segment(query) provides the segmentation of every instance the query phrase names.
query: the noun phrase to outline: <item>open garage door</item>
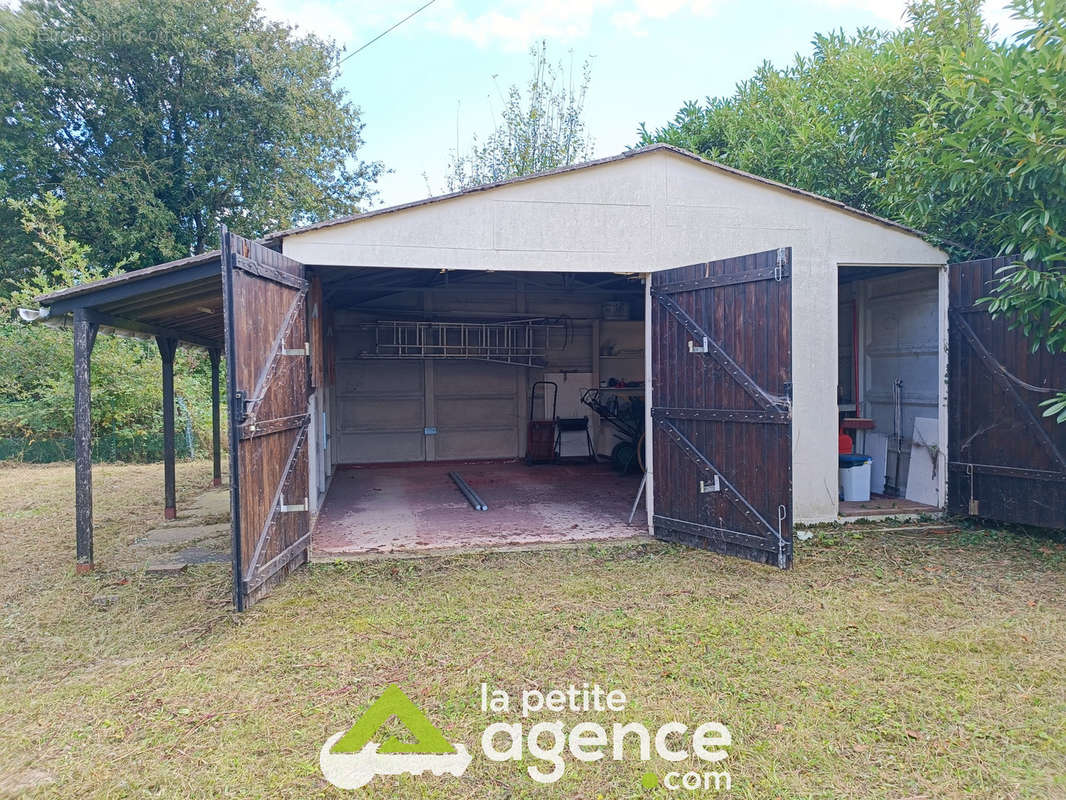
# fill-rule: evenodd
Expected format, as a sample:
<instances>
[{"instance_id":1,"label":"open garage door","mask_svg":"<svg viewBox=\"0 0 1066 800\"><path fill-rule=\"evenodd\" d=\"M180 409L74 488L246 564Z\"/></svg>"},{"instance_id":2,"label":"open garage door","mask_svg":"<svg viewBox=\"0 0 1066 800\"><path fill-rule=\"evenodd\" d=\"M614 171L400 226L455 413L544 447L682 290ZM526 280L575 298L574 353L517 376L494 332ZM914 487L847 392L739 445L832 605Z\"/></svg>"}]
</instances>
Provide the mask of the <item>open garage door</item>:
<instances>
[{"instance_id":1,"label":"open garage door","mask_svg":"<svg viewBox=\"0 0 1066 800\"><path fill-rule=\"evenodd\" d=\"M948 510L999 521L1066 529L1066 426L1044 416L1040 403L1066 387L1066 355L1049 353L1044 349L1031 353L1031 343L1021 330L1010 330L1007 319L994 319L977 300L989 295L998 269L1014 262L1013 258L1005 257L954 264L949 267L949 409Z\"/></svg>"},{"instance_id":2,"label":"open garage door","mask_svg":"<svg viewBox=\"0 0 1066 800\"><path fill-rule=\"evenodd\" d=\"M309 400L311 389L307 304L308 283L303 265L274 251L222 230L222 253L229 425L234 587L234 603L240 611L270 592L290 571L306 561L310 538L308 448Z\"/></svg>"},{"instance_id":3,"label":"open garage door","mask_svg":"<svg viewBox=\"0 0 1066 800\"><path fill-rule=\"evenodd\" d=\"M654 488L653 530L657 537L785 568L792 562L791 385L791 249L782 249L652 273L651 281L652 397Z\"/></svg>"}]
</instances>

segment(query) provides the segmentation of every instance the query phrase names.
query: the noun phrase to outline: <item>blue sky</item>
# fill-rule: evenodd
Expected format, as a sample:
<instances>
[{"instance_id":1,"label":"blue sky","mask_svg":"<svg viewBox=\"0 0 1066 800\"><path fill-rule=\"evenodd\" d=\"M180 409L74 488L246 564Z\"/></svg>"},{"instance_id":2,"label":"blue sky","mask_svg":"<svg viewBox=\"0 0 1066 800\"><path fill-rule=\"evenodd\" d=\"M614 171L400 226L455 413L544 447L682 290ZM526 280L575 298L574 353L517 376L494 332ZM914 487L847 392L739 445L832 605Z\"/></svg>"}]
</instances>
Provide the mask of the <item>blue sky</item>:
<instances>
[{"instance_id":1,"label":"blue sky","mask_svg":"<svg viewBox=\"0 0 1066 800\"><path fill-rule=\"evenodd\" d=\"M539 3L516 0L440 0L343 64L340 82L363 112L366 144L362 158L380 160L393 171L381 179L379 204L391 205L446 191L444 177L451 149L468 145L471 133L488 134L500 105L496 88L524 82L529 74L529 46L546 37L554 60L592 61L592 76L585 114L597 157L614 154L635 142L637 125L644 120L651 127L668 121L685 100L727 93L765 59L782 66L798 51L808 53L814 32L864 26L895 27L901 23L903 0L545 0ZM362 0L260 0L266 14L338 42L351 52L420 6L425 0L366 2ZM986 16L1005 33L1015 29L1001 3L994 0L985 5Z\"/></svg>"}]
</instances>

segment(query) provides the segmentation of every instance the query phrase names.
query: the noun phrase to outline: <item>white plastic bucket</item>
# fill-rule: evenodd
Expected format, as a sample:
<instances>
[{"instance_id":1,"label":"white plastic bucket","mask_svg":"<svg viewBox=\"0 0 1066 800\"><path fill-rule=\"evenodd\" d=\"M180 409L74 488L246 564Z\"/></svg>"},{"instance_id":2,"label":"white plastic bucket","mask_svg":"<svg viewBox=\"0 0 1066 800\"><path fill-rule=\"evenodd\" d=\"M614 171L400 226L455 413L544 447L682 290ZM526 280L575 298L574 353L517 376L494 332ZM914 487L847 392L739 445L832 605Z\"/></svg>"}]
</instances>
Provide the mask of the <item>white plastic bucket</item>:
<instances>
[{"instance_id":1,"label":"white plastic bucket","mask_svg":"<svg viewBox=\"0 0 1066 800\"><path fill-rule=\"evenodd\" d=\"M866 501L870 500L872 457L865 455L858 454L840 456L839 479L842 497L843 501Z\"/></svg>"}]
</instances>

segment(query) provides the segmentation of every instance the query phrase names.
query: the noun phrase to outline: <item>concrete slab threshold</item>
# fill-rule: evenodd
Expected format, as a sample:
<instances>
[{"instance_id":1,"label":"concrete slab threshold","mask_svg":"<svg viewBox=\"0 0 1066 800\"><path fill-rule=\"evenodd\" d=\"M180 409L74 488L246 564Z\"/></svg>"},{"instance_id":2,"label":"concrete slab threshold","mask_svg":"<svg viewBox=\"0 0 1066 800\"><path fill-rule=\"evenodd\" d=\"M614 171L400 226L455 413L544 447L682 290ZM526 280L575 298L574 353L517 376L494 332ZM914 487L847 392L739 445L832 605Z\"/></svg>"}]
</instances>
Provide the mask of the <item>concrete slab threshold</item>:
<instances>
[{"instance_id":1,"label":"concrete slab threshold","mask_svg":"<svg viewBox=\"0 0 1066 800\"><path fill-rule=\"evenodd\" d=\"M838 521L842 523L849 523L859 521L882 521L889 520L912 521L924 519L940 519L945 515L943 510L937 507L917 502L901 497L892 497L873 493L868 501L840 501Z\"/></svg>"},{"instance_id":2,"label":"concrete slab threshold","mask_svg":"<svg viewBox=\"0 0 1066 800\"><path fill-rule=\"evenodd\" d=\"M363 561L416 559L509 552L538 552L560 550L583 549L593 547L631 547L660 541L650 536L639 534L623 538L591 539L566 542L549 542L520 545L494 545L381 552L376 551L343 553L327 555L311 550L310 563L334 563L340 561Z\"/></svg>"},{"instance_id":3,"label":"concrete slab threshold","mask_svg":"<svg viewBox=\"0 0 1066 800\"><path fill-rule=\"evenodd\" d=\"M948 516L944 511L932 508L928 511L914 512L871 512L858 515L838 516L838 523L849 525L858 523L894 521L903 522L917 522L929 520L939 520L944 519Z\"/></svg>"}]
</instances>

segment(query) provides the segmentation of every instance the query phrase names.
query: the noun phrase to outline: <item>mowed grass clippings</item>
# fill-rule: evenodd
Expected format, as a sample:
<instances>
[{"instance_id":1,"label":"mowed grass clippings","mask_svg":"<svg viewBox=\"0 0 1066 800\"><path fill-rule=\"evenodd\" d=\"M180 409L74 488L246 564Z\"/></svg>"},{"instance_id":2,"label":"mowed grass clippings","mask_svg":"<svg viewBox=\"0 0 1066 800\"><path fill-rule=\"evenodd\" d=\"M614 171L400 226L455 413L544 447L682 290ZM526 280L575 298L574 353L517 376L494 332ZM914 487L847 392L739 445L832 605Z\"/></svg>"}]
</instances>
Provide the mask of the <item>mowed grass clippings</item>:
<instances>
[{"instance_id":1,"label":"mowed grass clippings","mask_svg":"<svg viewBox=\"0 0 1066 800\"><path fill-rule=\"evenodd\" d=\"M734 736L727 767L734 798L1066 798L1066 550L1059 540L991 530L857 534L829 527L798 547L795 570L787 572L663 544L324 565L301 570L266 601L241 616L230 612L228 567L208 564L171 577L145 576L131 543L161 517L161 466L99 466L94 470L99 570L86 578L73 575L73 468L60 466L0 466L0 793L30 797L175 797L632 798L707 795L641 787L643 773L708 768L694 759L670 766L658 759L580 763L568 755L564 778L549 787L531 782L522 763L491 763L481 754L480 733L490 722L560 718L568 728L580 721L641 721L653 732L666 721L725 723ZM326 737L350 726L390 682L399 684L451 741L463 742L475 759L463 777L379 777L353 795L325 784L316 759ZM480 710L481 682L511 692L592 683L626 692L625 714L491 715ZM178 467L179 503L190 501L209 482L209 464L195 461Z\"/></svg>"}]
</instances>

